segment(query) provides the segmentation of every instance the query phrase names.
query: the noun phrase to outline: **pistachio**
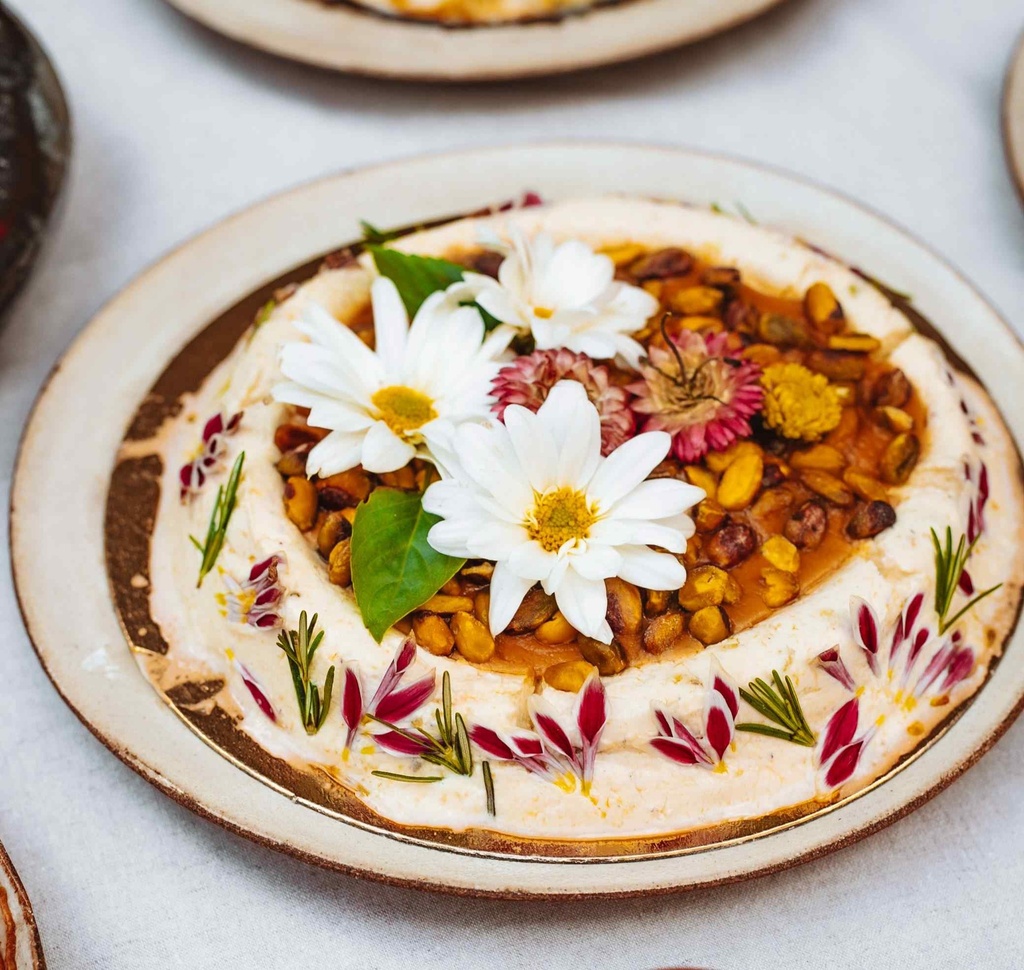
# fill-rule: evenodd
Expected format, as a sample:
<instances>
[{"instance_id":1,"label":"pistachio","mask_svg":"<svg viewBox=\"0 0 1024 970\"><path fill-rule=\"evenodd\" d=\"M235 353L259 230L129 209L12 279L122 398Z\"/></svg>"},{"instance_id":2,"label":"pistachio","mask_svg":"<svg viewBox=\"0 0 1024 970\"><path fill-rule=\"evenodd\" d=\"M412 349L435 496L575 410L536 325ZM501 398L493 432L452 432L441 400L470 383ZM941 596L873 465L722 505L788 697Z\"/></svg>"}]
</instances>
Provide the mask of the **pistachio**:
<instances>
[{"instance_id":1,"label":"pistachio","mask_svg":"<svg viewBox=\"0 0 1024 970\"><path fill-rule=\"evenodd\" d=\"M853 539L863 539L870 538L891 527L896 522L896 513L892 505L884 501L871 501L857 506L847 525L847 535Z\"/></svg>"},{"instance_id":2,"label":"pistachio","mask_svg":"<svg viewBox=\"0 0 1024 970\"><path fill-rule=\"evenodd\" d=\"M800 565L800 553L794 544L783 536L775 535L766 540L761 547L761 554L772 566L786 572L795 573L799 571Z\"/></svg>"},{"instance_id":3,"label":"pistachio","mask_svg":"<svg viewBox=\"0 0 1024 970\"><path fill-rule=\"evenodd\" d=\"M807 357L805 363L808 368L824 375L832 381L842 381L855 382L860 380L864 377L866 369L866 359L864 355L834 350L813 350Z\"/></svg>"},{"instance_id":4,"label":"pistachio","mask_svg":"<svg viewBox=\"0 0 1024 970\"><path fill-rule=\"evenodd\" d=\"M684 330L692 331L702 333L716 333L724 330L724 326L721 320L715 317L704 315L688 315L679 319L679 327Z\"/></svg>"},{"instance_id":5,"label":"pistachio","mask_svg":"<svg viewBox=\"0 0 1024 970\"><path fill-rule=\"evenodd\" d=\"M717 489L717 480L714 474L705 467L697 465L688 465L684 467L685 476L688 482L704 490L708 499L715 500Z\"/></svg>"},{"instance_id":6,"label":"pistachio","mask_svg":"<svg viewBox=\"0 0 1024 970\"><path fill-rule=\"evenodd\" d=\"M724 288L729 288L739 285L741 281L741 274L739 269L729 266L707 267L702 274L702 281L705 285Z\"/></svg>"},{"instance_id":7,"label":"pistachio","mask_svg":"<svg viewBox=\"0 0 1024 970\"><path fill-rule=\"evenodd\" d=\"M799 591L799 584L793 573L772 567L766 567L761 573L764 588L761 592L762 599L766 606L776 609L792 601L797 595Z\"/></svg>"},{"instance_id":8,"label":"pistachio","mask_svg":"<svg viewBox=\"0 0 1024 970\"><path fill-rule=\"evenodd\" d=\"M493 563L485 561L471 564L464 567L459 574L472 585L480 586L488 582L493 574L494 567Z\"/></svg>"},{"instance_id":9,"label":"pistachio","mask_svg":"<svg viewBox=\"0 0 1024 970\"><path fill-rule=\"evenodd\" d=\"M761 483L761 489L771 489L781 484L787 479L789 472L788 467L776 461L765 462Z\"/></svg>"},{"instance_id":10,"label":"pistachio","mask_svg":"<svg viewBox=\"0 0 1024 970\"><path fill-rule=\"evenodd\" d=\"M751 508L750 513L757 526L767 532L775 531L775 527L772 523L780 514L789 512L795 502L796 498L792 490L784 486L763 492Z\"/></svg>"},{"instance_id":11,"label":"pistachio","mask_svg":"<svg viewBox=\"0 0 1024 970\"><path fill-rule=\"evenodd\" d=\"M804 301L804 308L808 317L817 330L826 334L833 334L842 330L845 321L843 310L831 288L825 282L817 282L806 290Z\"/></svg>"},{"instance_id":12,"label":"pistachio","mask_svg":"<svg viewBox=\"0 0 1024 970\"><path fill-rule=\"evenodd\" d=\"M316 487L307 478L300 476L292 476L286 482L284 488L284 503L287 516L301 531L307 531L312 528L316 520L318 508L318 499Z\"/></svg>"},{"instance_id":13,"label":"pistachio","mask_svg":"<svg viewBox=\"0 0 1024 970\"><path fill-rule=\"evenodd\" d=\"M301 448L299 449L285 452L277 462L275 466L277 471L284 477L300 476L305 477L307 451Z\"/></svg>"},{"instance_id":14,"label":"pistachio","mask_svg":"<svg viewBox=\"0 0 1024 970\"><path fill-rule=\"evenodd\" d=\"M794 468L801 469L814 469L836 474L842 471L846 464L844 456L836 449L826 444L819 444L813 446L805 451L797 451L790 457L790 461Z\"/></svg>"},{"instance_id":15,"label":"pistachio","mask_svg":"<svg viewBox=\"0 0 1024 970\"><path fill-rule=\"evenodd\" d=\"M694 514L694 520L697 531L703 533L712 532L720 526L725 517L725 510L715 501L707 499L698 504Z\"/></svg>"},{"instance_id":16,"label":"pistachio","mask_svg":"<svg viewBox=\"0 0 1024 970\"><path fill-rule=\"evenodd\" d=\"M451 596L461 596L463 592L461 583L457 576L445 582L438 592Z\"/></svg>"},{"instance_id":17,"label":"pistachio","mask_svg":"<svg viewBox=\"0 0 1024 970\"><path fill-rule=\"evenodd\" d=\"M343 539L334 546L329 555L328 564L328 576L330 583L344 587L351 585L351 548L349 539Z\"/></svg>"},{"instance_id":18,"label":"pistachio","mask_svg":"<svg viewBox=\"0 0 1024 970\"><path fill-rule=\"evenodd\" d=\"M854 496L851 490L842 480L831 474L815 469L803 469L800 474L801 480L807 487L833 504L842 507L851 507L854 503Z\"/></svg>"},{"instance_id":19,"label":"pistachio","mask_svg":"<svg viewBox=\"0 0 1024 970\"><path fill-rule=\"evenodd\" d=\"M495 652L495 641L487 627L468 612L458 612L452 617L450 622L456 648L464 658L474 663L485 663L492 658Z\"/></svg>"},{"instance_id":20,"label":"pistachio","mask_svg":"<svg viewBox=\"0 0 1024 970\"><path fill-rule=\"evenodd\" d=\"M745 348L742 352L741 356L745 359L757 364L764 368L778 362L781 358L781 351L776 347L769 344L759 343L755 343Z\"/></svg>"},{"instance_id":21,"label":"pistachio","mask_svg":"<svg viewBox=\"0 0 1024 970\"><path fill-rule=\"evenodd\" d=\"M807 347L812 343L804 323L793 318L779 314L771 313L763 313L760 318L757 325L757 334L764 342L780 347Z\"/></svg>"},{"instance_id":22,"label":"pistachio","mask_svg":"<svg viewBox=\"0 0 1024 970\"><path fill-rule=\"evenodd\" d=\"M413 635L418 645L432 654L438 656L446 656L451 653L455 645L455 638L449 626L441 616L430 613L414 615L412 627Z\"/></svg>"},{"instance_id":23,"label":"pistachio","mask_svg":"<svg viewBox=\"0 0 1024 970\"><path fill-rule=\"evenodd\" d=\"M316 443L326 436L329 432L323 429L313 428L303 424L291 423L286 423L277 427L274 434L274 444L283 453L295 450L301 446L309 446Z\"/></svg>"},{"instance_id":24,"label":"pistachio","mask_svg":"<svg viewBox=\"0 0 1024 970\"><path fill-rule=\"evenodd\" d=\"M554 689L571 693L578 693L590 675L596 670L595 666L584 660L577 660L558 663L545 668L543 675L544 681Z\"/></svg>"},{"instance_id":25,"label":"pistachio","mask_svg":"<svg viewBox=\"0 0 1024 970\"><path fill-rule=\"evenodd\" d=\"M757 541L755 534L749 526L735 521L728 521L720 530L711 536L706 545L707 558L715 565L725 569L733 567L747 558L755 551Z\"/></svg>"},{"instance_id":26,"label":"pistachio","mask_svg":"<svg viewBox=\"0 0 1024 970\"><path fill-rule=\"evenodd\" d=\"M557 609L554 597L544 592L538 585L530 589L527 593L508 626L509 631L515 633L531 632L553 616Z\"/></svg>"},{"instance_id":27,"label":"pistachio","mask_svg":"<svg viewBox=\"0 0 1024 970\"><path fill-rule=\"evenodd\" d=\"M666 248L647 255L631 265L629 269L635 279L642 281L685 275L689 272L693 265L693 259L689 254L679 248Z\"/></svg>"},{"instance_id":28,"label":"pistachio","mask_svg":"<svg viewBox=\"0 0 1024 970\"><path fill-rule=\"evenodd\" d=\"M843 406L838 425L829 434L827 440L834 445L840 444L851 439L857 434L860 424L860 418L857 409L853 407Z\"/></svg>"},{"instance_id":29,"label":"pistachio","mask_svg":"<svg viewBox=\"0 0 1024 970\"><path fill-rule=\"evenodd\" d=\"M827 514L823 505L817 499L804 502L787 522L784 531L784 536L800 549L812 549L818 546L824 537L828 522Z\"/></svg>"},{"instance_id":30,"label":"pistachio","mask_svg":"<svg viewBox=\"0 0 1024 970\"><path fill-rule=\"evenodd\" d=\"M738 601L740 590L738 584L722 569L715 566L705 565L697 567L689 572L684 586L679 592L679 603L686 611L695 612L709 606Z\"/></svg>"},{"instance_id":31,"label":"pistachio","mask_svg":"<svg viewBox=\"0 0 1024 970\"><path fill-rule=\"evenodd\" d=\"M395 471L379 474L381 484L390 487L406 490L410 490L416 487L415 473L411 466L407 465Z\"/></svg>"},{"instance_id":32,"label":"pistachio","mask_svg":"<svg viewBox=\"0 0 1024 970\"><path fill-rule=\"evenodd\" d=\"M756 331L759 318L759 312L753 305L745 303L740 300L733 300L727 305L723 318L726 328L731 331L752 334Z\"/></svg>"},{"instance_id":33,"label":"pistachio","mask_svg":"<svg viewBox=\"0 0 1024 970\"><path fill-rule=\"evenodd\" d=\"M730 634L730 624L727 616L720 606L709 606L699 610L690 617L689 624L689 632L696 639L706 645L715 644L727 638Z\"/></svg>"},{"instance_id":34,"label":"pistachio","mask_svg":"<svg viewBox=\"0 0 1024 970\"><path fill-rule=\"evenodd\" d=\"M556 612L551 619L541 624L536 630L534 635L540 642L548 644L560 644L569 642L576 638L577 632L560 612Z\"/></svg>"},{"instance_id":35,"label":"pistachio","mask_svg":"<svg viewBox=\"0 0 1024 970\"><path fill-rule=\"evenodd\" d=\"M643 647L648 653L661 654L679 642L685 632L685 622L683 614L673 612L657 616L649 622L643 633Z\"/></svg>"},{"instance_id":36,"label":"pistachio","mask_svg":"<svg viewBox=\"0 0 1024 970\"><path fill-rule=\"evenodd\" d=\"M477 273L497 278L500 266L504 259L504 254L491 250L482 250L471 255L464 261L468 268Z\"/></svg>"},{"instance_id":37,"label":"pistachio","mask_svg":"<svg viewBox=\"0 0 1024 970\"><path fill-rule=\"evenodd\" d=\"M638 244L628 243L601 248L600 252L610 258L616 267L626 266L635 262L645 253L644 247Z\"/></svg>"},{"instance_id":38,"label":"pistachio","mask_svg":"<svg viewBox=\"0 0 1024 970\"><path fill-rule=\"evenodd\" d=\"M645 615L651 617L659 615L667 609L672 596L671 591L645 590Z\"/></svg>"},{"instance_id":39,"label":"pistachio","mask_svg":"<svg viewBox=\"0 0 1024 970\"><path fill-rule=\"evenodd\" d=\"M473 613L476 618L486 625L489 624L489 603L490 595L488 590L481 590L475 594L473 601Z\"/></svg>"},{"instance_id":40,"label":"pistachio","mask_svg":"<svg viewBox=\"0 0 1024 970\"><path fill-rule=\"evenodd\" d=\"M670 297L669 304L672 310L679 314L686 316L707 316L715 314L720 309L724 299L724 295L722 291L713 287L702 286L686 287L677 291Z\"/></svg>"},{"instance_id":41,"label":"pistachio","mask_svg":"<svg viewBox=\"0 0 1024 970\"><path fill-rule=\"evenodd\" d=\"M610 644L606 644L598 640L580 635L577 641L578 648L584 659L595 667L602 676L608 676L616 674L625 669L627 665L625 653L620 645L614 641Z\"/></svg>"},{"instance_id":42,"label":"pistachio","mask_svg":"<svg viewBox=\"0 0 1024 970\"><path fill-rule=\"evenodd\" d=\"M828 339L828 347L833 350L846 351L869 354L878 350L881 345L880 341L870 335L857 333L831 335Z\"/></svg>"},{"instance_id":43,"label":"pistachio","mask_svg":"<svg viewBox=\"0 0 1024 970\"><path fill-rule=\"evenodd\" d=\"M438 614L453 614L459 612L471 613L474 609L474 599L464 595L451 595L444 593L438 593L429 598L419 609Z\"/></svg>"},{"instance_id":44,"label":"pistachio","mask_svg":"<svg viewBox=\"0 0 1024 970\"><path fill-rule=\"evenodd\" d=\"M320 524L317 534L317 547L322 557L327 558L336 545L351 534L351 526L341 513L336 511L327 513Z\"/></svg>"},{"instance_id":45,"label":"pistachio","mask_svg":"<svg viewBox=\"0 0 1024 970\"><path fill-rule=\"evenodd\" d=\"M917 463L920 455L920 441L913 433L904 433L898 435L891 441L884 452L879 466L882 479L891 484L902 484L906 482Z\"/></svg>"},{"instance_id":46,"label":"pistachio","mask_svg":"<svg viewBox=\"0 0 1024 970\"><path fill-rule=\"evenodd\" d=\"M605 581L608 603L606 617L611 628L616 637L634 635L639 631L643 616L641 596L638 587L619 578L610 578Z\"/></svg>"},{"instance_id":47,"label":"pistachio","mask_svg":"<svg viewBox=\"0 0 1024 970\"><path fill-rule=\"evenodd\" d=\"M703 536L696 534L688 540L685 549L681 556L677 556L687 568L692 568L698 564L701 560L703 555Z\"/></svg>"},{"instance_id":48,"label":"pistachio","mask_svg":"<svg viewBox=\"0 0 1024 970\"><path fill-rule=\"evenodd\" d=\"M914 419L908 412L893 406L882 406L876 409L875 414L880 424L897 434L912 431L914 427Z\"/></svg>"},{"instance_id":49,"label":"pistachio","mask_svg":"<svg viewBox=\"0 0 1024 970\"><path fill-rule=\"evenodd\" d=\"M844 480L859 498L869 501L884 501L887 494L883 485L872 477L852 469L848 469L843 475Z\"/></svg>"},{"instance_id":50,"label":"pistachio","mask_svg":"<svg viewBox=\"0 0 1024 970\"><path fill-rule=\"evenodd\" d=\"M904 372L897 368L883 374L875 381L871 394L871 403L879 407L890 407L903 408L909 402L912 391L911 385Z\"/></svg>"},{"instance_id":51,"label":"pistachio","mask_svg":"<svg viewBox=\"0 0 1024 970\"><path fill-rule=\"evenodd\" d=\"M372 484L367 473L360 468L356 467L347 471L326 477L318 480L317 487L324 491L329 490L338 496L342 502L342 506L354 506L366 499L370 492Z\"/></svg>"},{"instance_id":52,"label":"pistachio","mask_svg":"<svg viewBox=\"0 0 1024 970\"><path fill-rule=\"evenodd\" d=\"M718 504L728 511L737 511L748 507L754 499L760 489L764 467L762 455L756 451L744 453L729 465L723 474L718 489Z\"/></svg>"},{"instance_id":53,"label":"pistachio","mask_svg":"<svg viewBox=\"0 0 1024 970\"><path fill-rule=\"evenodd\" d=\"M735 443L725 450L709 452L705 458L705 462L712 472L719 474L723 473L735 460L746 454L763 454L758 445L751 441L746 440Z\"/></svg>"}]
</instances>

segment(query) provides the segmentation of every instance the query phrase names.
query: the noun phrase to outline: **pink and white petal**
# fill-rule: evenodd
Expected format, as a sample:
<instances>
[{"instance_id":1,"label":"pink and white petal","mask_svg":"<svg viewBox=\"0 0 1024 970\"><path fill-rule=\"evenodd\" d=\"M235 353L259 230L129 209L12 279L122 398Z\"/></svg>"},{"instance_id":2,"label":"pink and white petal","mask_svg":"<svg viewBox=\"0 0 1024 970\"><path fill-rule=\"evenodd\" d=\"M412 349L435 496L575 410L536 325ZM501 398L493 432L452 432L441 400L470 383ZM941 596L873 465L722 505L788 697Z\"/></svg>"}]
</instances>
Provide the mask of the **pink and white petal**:
<instances>
[{"instance_id":1,"label":"pink and white petal","mask_svg":"<svg viewBox=\"0 0 1024 970\"><path fill-rule=\"evenodd\" d=\"M489 620L490 631L494 635L501 633L508 625L529 589L535 584L534 580L521 577L512 572L506 563L498 562L495 566L490 585Z\"/></svg>"},{"instance_id":2,"label":"pink and white petal","mask_svg":"<svg viewBox=\"0 0 1024 970\"><path fill-rule=\"evenodd\" d=\"M639 435L628 441L602 460L589 484L588 493L590 498L597 501L604 510L609 509L637 487L667 455L671 444L671 436L664 432L647 432Z\"/></svg>"},{"instance_id":3,"label":"pink and white petal","mask_svg":"<svg viewBox=\"0 0 1024 970\"><path fill-rule=\"evenodd\" d=\"M363 435L337 431L333 431L313 447L307 457L306 469L308 474L316 474L324 477L346 471L358 465L362 457Z\"/></svg>"},{"instance_id":4,"label":"pink and white petal","mask_svg":"<svg viewBox=\"0 0 1024 970\"><path fill-rule=\"evenodd\" d=\"M706 742L720 762L723 758L733 740L735 730L734 719L729 706L724 696L716 691L710 691L707 696L704 713L704 734Z\"/></svg>"},{"instance_id":5,"label":"pink and white petal","mask_svg":"<svg viewBox=\"0 0 1024 970\"><path fill-rule=\"evenodd\" d=\"M361 463L366 471L374 473L384 473L397 470L409 463L416 454L415 447L397 436L384 421L376 421L366 433L362 440Z\"/></svg>"},{"instance_id":6,"label":"pink and white petal","mask_svg":"<svg viewBox=\"0 0 1024 970\"><path fill-rule=\"evenodd\" d=\"M376 353L380 360L388 380L398 383L402 371L409 325L408 315L395 283L387 277L378 277L372 282L371 293Z\"/></svg>"},{"instance_id":7,"label":"pink and white petal","mask_svg":"<svg viewBox=\"0 0 1024 970\"><path fill-rule=\"evenodd\" d=\"M626 581L651 590L675 590L681 588L686 578L686 569L672 555L656 552L646 546L638 545L625 545L616 548L623 562L617 575Z\"/></svg>"},{"instance_id":8,"label":"pink and white petal","mask_svg":"<svg viewBox=\"0 0 1024 970\"><path fill-rule=\"evenodd\" d=\"M615 504L611 511L617 517L628 519L664 520L684 512L705 498L706 494L703 489L674 479L655 479L642 482Z\"/></svg>"},{"instance_id":9,"label":"pink and white petal","mask_svg":"<svg viewBox=\"0 0 1024 970\"><path fill-rule=\"evenodd\" d=\"M607 592L603 581L588 579L576 573L570 565L554 594L559 608L571 626L585 635L609 644L612 639L612 632L605 619L607 608Z\"/></svg>"}]
</instances>

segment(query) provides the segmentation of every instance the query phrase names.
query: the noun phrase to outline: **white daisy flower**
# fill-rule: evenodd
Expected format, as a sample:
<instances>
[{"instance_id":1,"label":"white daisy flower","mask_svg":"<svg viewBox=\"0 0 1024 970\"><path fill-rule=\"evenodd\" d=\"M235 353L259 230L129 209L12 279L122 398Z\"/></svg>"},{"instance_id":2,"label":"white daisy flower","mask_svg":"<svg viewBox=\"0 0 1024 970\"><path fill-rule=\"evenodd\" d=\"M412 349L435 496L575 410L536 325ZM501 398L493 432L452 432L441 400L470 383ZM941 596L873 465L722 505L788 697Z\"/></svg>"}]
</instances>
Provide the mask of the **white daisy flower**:
<instances>
[{"instance_id":1,"label":"white daisy flower","mask_svg":"<svg viewBox=\"0 0 1024 970\"><path fill-rule=\"evenodd\" d=\"M309 452L306 471L324 476L339 473L361 464L368 472L381 473L398 470L416 456L431 458L431 443L447 439L461 422L488 420L491 383L501 365L496 359L505 350L510 336L503 328L486 339L482 318L476 308L455 306L442 291L430 295L419 309L411 326L394 282L381 276L371 285L376 350L371 350L351 330L317 305L309 305L296 325L311 341L285 344L281 353L281 370L289 381L275 386L273 396L278 401L310 409L308 424L331 432Z\"/></svg>"},{"instance_id":2,"label":"white daisy flower","mask_svg":"<svg viewBox=\"0 0 1024 970\"><path fill-rule=\"evenodd\" d=\"M529 589L538 582L552 595L569 623L584 635L609 643L613 634L606 619L607 597L604 579L616 576L650 590L673 590L684 585L686 570L672 553L682 553L695 527L685 511L705 497L703 489L674 479L644 480L667 454L672 440L665 432L641 433L602 459L600 417L579 382L563 381L556 385L536 414L516 404L505 409L504 424L460 426L444 459L445 479L430 486L423 499L424 509L444 519L432 527L427 540L436 551L462 558L479 558L495 562L490 591L489 623L495 635L506 628Z\"/></svg>"},{"instance_id":3,"label":"white daisy flower","mask_svg":"<svg viewBox=\"0 0 1024 970\"><path fill-rule=\"evenodd\" d=\"M513 234L511 251L499 268L498 281L480 274L466 273L463 285L483 308L502 322L533 334L537 349L555 349L565 347L601 360L621 355L634 369L645 352L642 345L628 335L642 329L658 309L658 301L643 289L614 280L615 266L609 256L597 254L583 242L572 240L556 244L549 235L542 233L529 240L520 233Z\"/></svg>"}]
</instances>

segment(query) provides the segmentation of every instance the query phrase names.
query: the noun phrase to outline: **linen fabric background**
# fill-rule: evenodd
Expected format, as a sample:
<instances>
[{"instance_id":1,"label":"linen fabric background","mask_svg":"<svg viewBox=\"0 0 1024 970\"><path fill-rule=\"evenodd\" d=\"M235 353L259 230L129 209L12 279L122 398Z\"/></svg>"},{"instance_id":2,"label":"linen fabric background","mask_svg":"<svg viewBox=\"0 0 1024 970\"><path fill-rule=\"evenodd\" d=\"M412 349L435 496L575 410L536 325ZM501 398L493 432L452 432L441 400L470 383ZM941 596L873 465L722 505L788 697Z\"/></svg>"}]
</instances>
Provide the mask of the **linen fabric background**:
<instances>
[{"instance_id":1,"label":"linen fabric background","mask_svg":"<svg viewBox=\"0 0 1024 970\"><path fill-rule=\"evenodd\" d=\"M13 9L36 30L61 71L74 113L76 146L61 219L0 340L0 460L5 503L19 433L41 381L67 343L96 310L145 266L201 228L279 189L344 168L454 147L541 139L603 137L687 144L775 163L840 189L906 225L962 269L1019 328L1024 324L1024 221L1004 166L998 128L1001 77L1024 15L1019 0L791 0L762 20L696 47L578 76L490 86L417 86L336 76L253 53L192 24L157 0L12 0ZM393 889L317 870L237 838L177 806L108 754L64 706L42 672L21 627L4 555L0 563L0 833L32 896L50 966L56 970L323 966L364 970L558 967L647 968L689 965L730 969L1021 967L1024 933L1019 904L1024 877L1024 723L1020 723L963 779L906 820L832 857L762 880L692 895L618 902L519 904L454 899ZM52 474L66 476L69 488L86 487L54 454ZM96 563L68 563L69 581Z\"/></svg>"}]
</instances>

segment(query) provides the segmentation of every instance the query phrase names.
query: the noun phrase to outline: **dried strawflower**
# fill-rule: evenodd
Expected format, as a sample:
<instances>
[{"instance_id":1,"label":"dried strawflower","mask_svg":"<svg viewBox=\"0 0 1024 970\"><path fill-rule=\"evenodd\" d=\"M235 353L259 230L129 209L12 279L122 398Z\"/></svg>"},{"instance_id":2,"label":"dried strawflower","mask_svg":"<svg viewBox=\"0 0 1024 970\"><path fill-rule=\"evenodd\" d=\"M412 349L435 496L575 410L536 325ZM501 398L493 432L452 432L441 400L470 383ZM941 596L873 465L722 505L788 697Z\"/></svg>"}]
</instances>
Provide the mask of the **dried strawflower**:
<instances>
[{"instance_id":1,"label":"dried strawflower","mask_svg":"<svg viewBox=\"0 0 1024 970\"><path fill-rule=\"evenodd\" d=\"M673 336L665 333L667 349L651 345L648 356L640 365L643 379L627 387L637 396L631 407L642 422L644 431L664 430L673 436L673 453L683 462L695 462L709 451L722 451L738 439L750 436L752 432L749 420L762 406L763 393L759 383L760 367L755 363L730 356L728 352L728 334L703 335L690 331L683 331Z\"/></svg>"},{"instance_id":2,"label":"dried strawflower","mask_svg":"<svg viewBox=\"0 0 1024 970\"><path fill-rule=\"evenodd\" d=\"M634 435L635 421L628 404L629 395L625 388L612 384L608 368L595 362L588 355L562 348L537 351L519 358L500 370L492 385L492 394L496 401L493 410L501 420L508 405L520 405L534 412L538 411L553 387L562 379L577 381L583 386L591 403L597 408L601 425L601 453L606 456Z\"/></svg>"},{"instance_id":3,"label":"dried strawflower","mask_svg":"<svg viewBox=\"0 0 1024 970\"><path fill-rule=\"evenodd\" d=\"M764 391L764 419L767 426L787 438L811 442L817 441L838 425L841 415L841 405L838 393L824 375L814 373L799 363L782 363L769 366L760 378Z\"/></svg>"}]
</instances>

